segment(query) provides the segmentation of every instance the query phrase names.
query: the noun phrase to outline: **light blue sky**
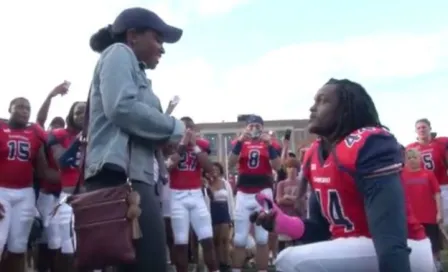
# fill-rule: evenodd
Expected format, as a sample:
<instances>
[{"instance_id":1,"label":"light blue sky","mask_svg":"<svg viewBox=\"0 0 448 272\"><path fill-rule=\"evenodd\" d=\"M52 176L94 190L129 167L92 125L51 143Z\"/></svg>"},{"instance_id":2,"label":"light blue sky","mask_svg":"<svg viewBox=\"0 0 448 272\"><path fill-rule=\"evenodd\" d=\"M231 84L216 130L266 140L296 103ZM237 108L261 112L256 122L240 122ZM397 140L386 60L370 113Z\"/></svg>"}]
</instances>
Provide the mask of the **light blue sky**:
<instances>
[{"instance_id":1,"label":"light blue sky","mask_svg":"<svg viewBox=\"0 0 448 272\"><path fill-rule=\"evenodd\" d=\"M175 115L190 115L197 121L233 121L239 113L259 113L266 119L306 118L315 92L329 77L346 77L362 83L374 98L383 121L404 144L414 140L413 123L417 118L426 117L431 118L435 130L448 135L446 100L448 65L448 2L439 0L427 1L368 1L216 0L153 0L149 1L99 0L88 3L60 0L26 1L0 3L0 24L4 26L3 33L12 42L4 43L0 55L0 71L4 76L1 81L6 97L0 103L5 115L8 101L19 94L31 98L34 114L49 90L64 79L72 81L72 91L65 97L56 99L51 110L51 116L64 115L74 100L85 100L92 72L97 56L88 49L88 38L99 28L111 22L120 10L126 7L141 6L155 10L168 22L178 25L185 30L184 36L178 44L166 46L167 52L157 70L148 72L157 93L165 104L175 94L182 98ZM29 63L25 70L22 63Z\"/></svg>"}]
</instances>

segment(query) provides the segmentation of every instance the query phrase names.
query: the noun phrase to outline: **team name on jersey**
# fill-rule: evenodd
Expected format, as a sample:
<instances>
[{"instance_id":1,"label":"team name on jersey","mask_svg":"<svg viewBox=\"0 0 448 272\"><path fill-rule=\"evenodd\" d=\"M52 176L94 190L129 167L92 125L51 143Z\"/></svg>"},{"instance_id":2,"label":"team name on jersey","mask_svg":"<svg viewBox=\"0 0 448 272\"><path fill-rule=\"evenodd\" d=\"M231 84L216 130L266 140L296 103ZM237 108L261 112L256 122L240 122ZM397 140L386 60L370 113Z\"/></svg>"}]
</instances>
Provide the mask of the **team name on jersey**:
<instances>
[{"instance_id":1,"label":"team name on jersey","mask_svg":"<svg viewBox=\"0 0 448 272\"><path fill-rule=\"evenodd\" d=\"M313 182L318 183L326 184L331 183L331 178L329 177L313 177Z\"/></svg>"}]
</instances>

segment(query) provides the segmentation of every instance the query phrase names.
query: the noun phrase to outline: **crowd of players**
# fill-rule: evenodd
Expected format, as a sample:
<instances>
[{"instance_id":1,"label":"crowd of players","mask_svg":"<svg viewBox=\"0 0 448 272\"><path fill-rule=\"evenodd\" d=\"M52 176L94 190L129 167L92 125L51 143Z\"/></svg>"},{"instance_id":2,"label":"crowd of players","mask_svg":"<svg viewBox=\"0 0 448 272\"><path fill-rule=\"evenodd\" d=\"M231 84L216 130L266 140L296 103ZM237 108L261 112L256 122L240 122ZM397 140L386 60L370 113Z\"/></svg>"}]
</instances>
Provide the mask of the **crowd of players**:
<instances>
[{"instance_id":1,"label":"crowd of players","mask_svg":"<svg viewBox=\"0 0 448 272\"><path fill-rule=\"evenodd\" d=\"M310 131L318 136L317 140L299 150L297 155L287 149L288 139L279 140L264 130L262 117L255 115L248 116L246 129L232 142L233 148L228 161L229 168L238 168L237 183L233 184L224 179L225 170L219 162L212 163L208 158L209 143L198 134L193 120L188 117L182 118L188 131L181 143L188 147L183 154L169 149L165 150L170 177L161 198L171 259L177 271L188 271L193 241L199 240L208 271L241 271L248 256L247 246L253 235L256 244L255 261L258 271L268 270L269 254L277 255L277 236L280 241L280 253L274 262L278 271L359 271L360 267L368 271L433 271L434 263L441 272L440 255L444 231L440 227L447 217L443 207L448 180L447 175L447 138L431 135L431 123L426 119L417 120L415 127L419 140L403 148L379 122L372 103L351 106L359 116L369 119L367 123L350 116L347 106L335 105L333 110L340 109L345 122L360 123L353 131L327 116L331 101L339 102L338 96L347 96L356 101L371 101L359 84L345 80L331 80L316 94L315 103L311 110ZM37 256L33 262L37 271L75 271L73 261L75 249L72 240L72 210L66 203L53 215L52 210L64 196L71 193L79 177L79 138L84 118L85 102L77 102L72 105L65 120L59 117L53 119L47 130L43 130L52 97L68 92L68 85L64 82L51 92L39 111L36 123L29 123L31 107L26 97L12 100L9 108L10 119L1 121L0 149L2 177L0 181L0 248L2 252L0 271L24 271L32 226L36 217L41 219L44 228L37 234L33 249ZM334 135L333 145L324 140L336 131L346 136ZM302 245L285 247L285 241L300 241ZM308 211L308 216L304 215L304 206Z\"/></svg>"},{"instance_id":2,"label":"crowd of players","mask_svg":"<svg viewBox=\"0 0 448 272\"><path fill-rule=\"evenodd\" d=\"M432 137L430 122L423 118L414 124L419 140L404 148L381 122L372 99L360 84L346 79L331 79L317 91L311 108L308 129L317 139L296 154L287 149L289 139L279 140L267 132L259 115L248 115L244 129L233 141L227 164L229 168L236 168L238 173L234 191L223 177L225 170L220 163L209 161L209 142L201 137L191 117L185 117L177 120L162 113L159 100L154 95L143 69L155 68L164 50L161 42L177 42L181 36L181 30L167 25L155 14L145 9L135 8L123 11L112 25L99 31L103 39L91 39L91 48L100 54L88 102L102 96L103 108L107 107L108 115L97 108L86 110L87 102L74 102L65 119L57 117L44 129L52 98L68 92L69 82L58 85L48 96L38 113L37 122L29 123L31 105L25 97L13 99L9 106L10 119L0 121L0 206L0 272L25 272L26 252L37 252L34 264L37 271L64 272L78 271L75 265L76 243L72 208L62 200L73 192L83 171L79 166L83 157L80 146L87 143L87 169L89 156L103 154L93 148L94 144L118 139L89 140L99 136L89 128L101 129L106 126L128 146L132 130L129 123L130 110L139 98L151 105L151 114L160 117L151 129L156 130L165 120L180 138L175 141L161 142L156 151L146 146L130 146L130 150L150 151L148 157L154 166L133 160L127 151L127 160L132 164L124 174L130 176L137 162L153 171L153 179L139 184L141 188L137 191L138 179L131 180L134 188L145 200L155 202L157 211L142 200L140 220L143 236L135 245L137 253L136 266L119 271L153 272L147 265L159 262L154 256L145 256L149 234L156 231L157 218L144 218L144 209L152 209L155 215L164 213L166 239L172 262L177 272L188 272L192 231L202 249L204 262L210 272L223 271L242 272L247 256L247 246L252 237L255 243L255 266L258 271L268 271L270 250L276 255L274 264L279 272L357 271L404 272L426 272L441 271L440 261L441 241L446 235L443 225L448 207L447 185L448 137ZM162 179L157 177L166 166L169 180L164 186L162 196L147 194L145 190ZM97 114L105 125L101 128L96 128L84 120L87 114ZM81 135L85 123L89 124L88 143ZM86 175L85 188L99 178ZM106 102L116 102L120 112L113 112ZM160 255L163 264L155 271L160 272L166 270L164 255ZM277 256L276 237L282 244ZM163 154L162 166L154 157ZM139 115L134 111L138 117L134 121L148 120ZM142 256L153 261L141 261ZM104 117L115 118L113 123Z\"/></svg>"}]
</instances>

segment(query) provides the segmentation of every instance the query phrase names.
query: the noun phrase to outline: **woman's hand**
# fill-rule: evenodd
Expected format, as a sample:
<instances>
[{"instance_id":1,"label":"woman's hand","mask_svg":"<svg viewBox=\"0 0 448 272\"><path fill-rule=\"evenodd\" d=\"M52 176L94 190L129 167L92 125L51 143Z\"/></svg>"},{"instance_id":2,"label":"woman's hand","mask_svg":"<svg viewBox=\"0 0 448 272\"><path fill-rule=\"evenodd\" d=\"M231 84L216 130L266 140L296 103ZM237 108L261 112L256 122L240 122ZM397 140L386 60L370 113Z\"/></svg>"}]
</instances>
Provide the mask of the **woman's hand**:
<instances>
[{"instance_id":1,"label":"woman's hand","mask_svg":"<svg viewBox=\"0 0 448 272\"><path fill-rule=\"evenodd\" d=\"M192 130L188 129L186 129L184 135L181 140L180 143L180 145L187 146L192 140L193 135Z\"/></svg>"},{"instance_id":2,"label":"woman's hand","mask_svg":"<svg viewBox=\"0 0 448 272\"><path fill-rule=\"evenodd\" d=\"M263 211L257 212L252 213L250 216L250 221L255 224L261 226L266 230L272 233L275 229L275 225L276 211L272 211L267 213Z\"/></svg>"}]
</instances>

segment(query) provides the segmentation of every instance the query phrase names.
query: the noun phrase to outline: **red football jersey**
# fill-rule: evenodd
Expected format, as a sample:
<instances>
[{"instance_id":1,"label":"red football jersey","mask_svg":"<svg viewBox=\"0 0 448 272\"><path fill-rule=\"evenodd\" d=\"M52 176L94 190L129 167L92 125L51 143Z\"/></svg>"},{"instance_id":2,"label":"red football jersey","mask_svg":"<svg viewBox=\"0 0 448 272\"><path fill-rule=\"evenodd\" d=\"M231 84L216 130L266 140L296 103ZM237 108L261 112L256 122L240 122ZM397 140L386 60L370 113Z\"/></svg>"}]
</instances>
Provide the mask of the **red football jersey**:
<instances>
[{"instance_id":1,"label":"red football jersey","mask_svg":"<svg viewBox=\"0 0 448 272\"><path fill-rule=\"evenodd\" d=\"M202 187L201 172L201 167L198 163L196 155L194 152L192 147L188 147L186 152L182 155L177 167L170 171L170 188L178 190L186 190L199 189ZM202 139L197 139L196 144L203 151L208 153L210 149L209 141Z\"/></svg>"},{"instance_id":2,"label":"red football jersey","mask_svg":"<svg viewBox=\"0 0 448 272\"><path fill-rule=\"evenodd\" d=\"M55 193L60 191L61 189L61 185L62 184L58 183L49 182L45 180L41 180L40 182L40 186L43 191L47 193ZM58 168L53 155L51 149L47 147L46 150L46 156L49 168L56 170L58 170ZM46 132L46 136L48 137L48 132Z\"/></svg>"},{"instance_id":3,"label":"red football jersey","mask_svg":"<svg viewBox=\"0 0 448 272\"><path fill-rule=\"evenodd\" d=\"M422 223L435 224L437 223L436 217L437 211L436 201L435 200L434 195L440 192L440 186L433 172L424 169L417 171L411 171L406 168L401 172L402 181L405 186L407 196L412 207L413 213L418 221Z\"/></svg>"},{"instance_id":4,"label":"red football jersey","mask_svg":"<svg viewBox=\"0 0 448 272\"><path fill-rule=\"evenodd\" d=\"M448 142L445 137L439 137L434 139L430 142L428 144L424 144L417 142L408 145L405 149L409 149L413 148L416 149L421 153L422 165L424 169L432 171L438 180L439 184L444 185L448 184L447 173L446 155L447 151L447 146Z\"/></svg>"},{"instance_id":5,"label":"red football jersey","mask_svg":"<svg viewBox=\"0 0 448 272\"><path fill-rule=\"evenodd\" d=\"M243 142L243 144L238 163L238 175L244 174L263 175L272 175L272 168L270 162L268 149L268 145L260 140L248 140ZM280 150L281 146L276 141L272 141L272 145L275 149ZM233 147L236 144L237 140L235 140L231 143Z\"/></svg>"},{"instance_id":6,"label":"red football jersey","mask_svg":"<svg viewBox=\"0 0 448 272\"><path fill-rule=\"evenodd\" d=\"M50 132L49 138L55 138L49 141L54 141L61 145L64 149L68 149L77 136L78 132L72 132L64 128L59 129L55 129ZM60 174L61 180L61 187L72 187L76 186L80 173L80 168L77 165L70 167L61 170Z\"/></svg>"},{"instance_id":7,"label":"red football jersey","mask_svg":"<svg viewBox=\"0 0 448 272\"><path fill-rule=\"evenodd\" d=\"M330 224L330 229L333 238L349 237L370 236L364 204L364 199L362 195L358 190L354 179L350 173L346 171L342 171L341 167L354 172L356 167L356 163L359 150L364 146L365 140L375 134L390 133L385 130L380 128L367 128L358 130L347 136L345 140L337 144L335 148L335 152L330 154L325 161L321 161L318 149L320 141L316 140L312 145L305 155L303 167L303 173L315 192L320 204L323 216L327 219ZM408 237L412 239L421 239L425 237L424 231L422 227L411 213L410 204L406 202L407 207L408 225ZM333 157L336 153L337 158Z\"/></svg>"},{"instance_id":8,"label":"red football jersey","mask_svg":"<svg viewBox=\"0 0 448 272\"><path fill-rule=\"evenodd\" d=\"M272 175L273 174L269 156L268 145L264 142L260 140L248 140L243 142L241 151L237 167L238 169L238 174L237 189L246 193L257 193L265 188L272 187L273 178ZM278 150L280 156L281 145L277 142L272 140L272 146ZM232 147L236 144L237 140L232 141Z\"/></svg>"},{"instance_id":9,"label":"red football jersey","mask_svg":"<svg viewBox=\"0 0 448 272\"><path fill-rule=\"evenodd\" d=\"M35 124L31 124L24 128L18 129L10 128L6 122L0 121L0 172L2 176L0 179L0 187L11 188L17 189L31 187L33 182L34 164L40 149L45 143L46 137L45 133L41 127Z\"/></svg>"}]
</instances>

